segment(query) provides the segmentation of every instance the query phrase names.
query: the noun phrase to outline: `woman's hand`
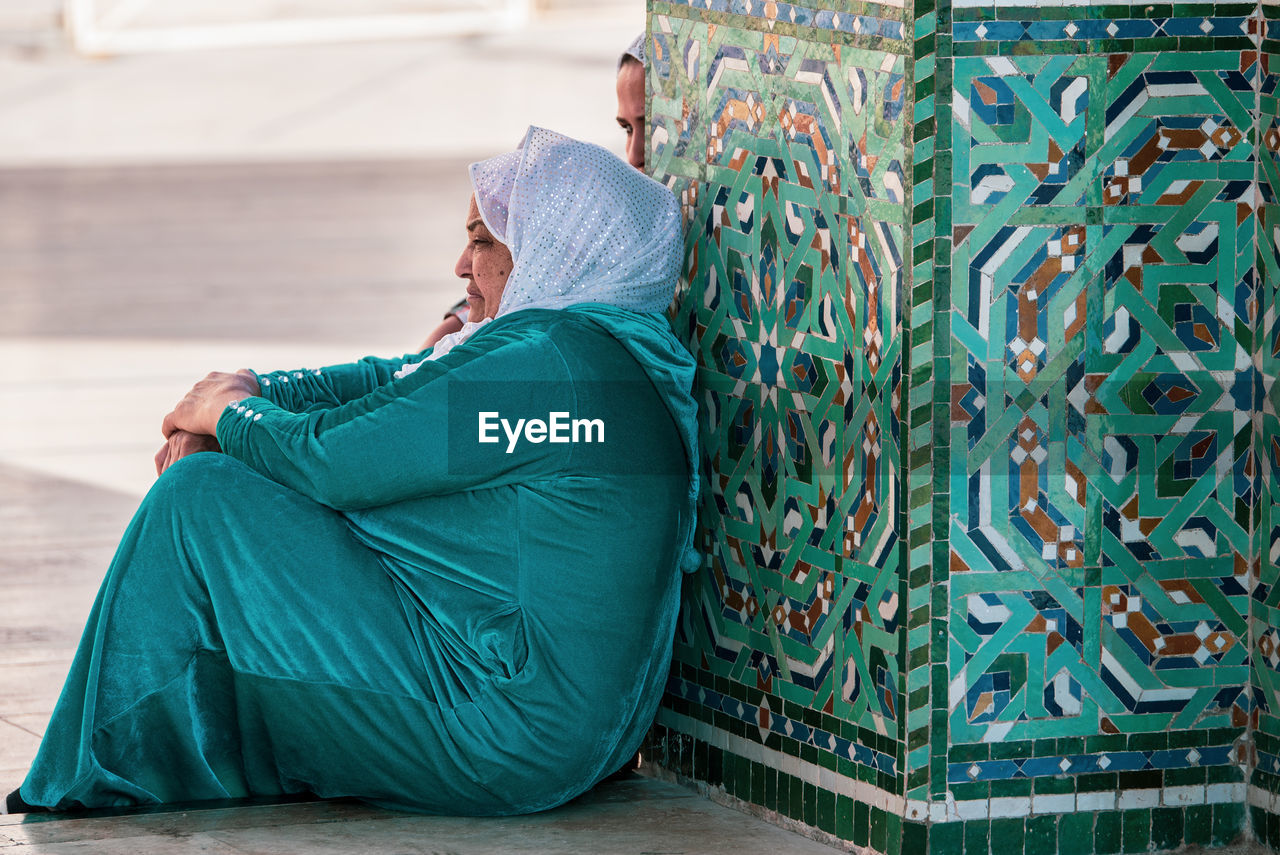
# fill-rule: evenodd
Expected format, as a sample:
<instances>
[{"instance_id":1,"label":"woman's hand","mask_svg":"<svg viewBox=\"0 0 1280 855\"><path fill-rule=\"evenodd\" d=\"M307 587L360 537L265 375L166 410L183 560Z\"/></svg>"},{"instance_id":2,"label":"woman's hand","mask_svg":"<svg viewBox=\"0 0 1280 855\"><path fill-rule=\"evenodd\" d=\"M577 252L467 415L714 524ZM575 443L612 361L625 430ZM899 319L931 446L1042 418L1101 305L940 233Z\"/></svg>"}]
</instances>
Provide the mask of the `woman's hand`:
<instances>
[{"instance_id":1,"label":"woman's hand","mask_svg":"<svg viewBox=\"0 0 1280 855\"><path fill-rule=\"evenodd\" d=\"M221 448L215 437L210 435L196 434L181 430L177 430L171 434L154 457L157 475L163 474L166 469L182 458L195 453L207 451L216 452L221 452Z\"/></svg>"},{"instance_id":2,"label":"woman's hand","mask_svg":"<svg viewBox=\"0 0 1280 855\"><path fill-rule=\"evenodd\" d=\"M212 437L216 436L216 424L223 411L230 402L259 394L260 390L255 376L252 372L243 369L233 374L218 372L211 373L195 385L163 420L162 433L167 439L179 431Z\"/></svg>"}]
</instances>

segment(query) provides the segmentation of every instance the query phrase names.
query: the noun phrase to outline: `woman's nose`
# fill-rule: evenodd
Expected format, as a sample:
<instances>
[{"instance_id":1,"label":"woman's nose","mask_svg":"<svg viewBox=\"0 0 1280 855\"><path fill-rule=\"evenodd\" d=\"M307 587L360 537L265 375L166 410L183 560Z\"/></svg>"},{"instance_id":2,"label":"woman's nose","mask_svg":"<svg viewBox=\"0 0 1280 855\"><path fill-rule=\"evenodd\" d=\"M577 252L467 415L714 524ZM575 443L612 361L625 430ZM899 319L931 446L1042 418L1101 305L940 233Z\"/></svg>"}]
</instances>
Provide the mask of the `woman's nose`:
<instances>
[{"instance_id":1,"label":"woman's nose","mask_svg":"<svg viewBox=\"0 0 1280 855\"><path fill-rule=\"evenodd\" d=\"M463 250L456 262L454 271L456 276L460 278L469 278L471 274L471 270L469 246L463 248Z\"/></svg>"}]
</instances>

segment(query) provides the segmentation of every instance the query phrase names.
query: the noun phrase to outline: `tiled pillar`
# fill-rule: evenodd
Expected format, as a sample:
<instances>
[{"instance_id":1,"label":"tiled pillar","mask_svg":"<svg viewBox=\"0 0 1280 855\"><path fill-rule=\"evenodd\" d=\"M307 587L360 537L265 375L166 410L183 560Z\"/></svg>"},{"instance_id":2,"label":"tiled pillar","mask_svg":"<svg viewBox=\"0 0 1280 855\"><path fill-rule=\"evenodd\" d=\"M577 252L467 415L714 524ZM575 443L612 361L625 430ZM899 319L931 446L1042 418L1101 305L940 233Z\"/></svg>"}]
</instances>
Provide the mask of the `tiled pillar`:
<instances>
[{"instance_id":1,"label":"tiled pillar","mask_svg":"<svg viewBox=\"0 0 1280 855\"><path fill-rule=\"evenodd\" d=\"M910 260L907 47L900 11L836 12L756 2L753 13L709 11L701 3L651 3L650 72L653 170L682 190L689 233L688 285L676 323L695 348L702 365L704 569L687 586L673 675L650 757L674 770L814 828L887 851L899 837L903 814L908 623L905 563L903 285Z\"/></svg>"},{"instance_id":2,"label":"tiled pillar","mask_svg":"<svg viewBox=\"0 0 1280 855\"><path fill-rule=\"evenodd\" d=\"M949 520L932 531L934 543L946 539L948 598L949 631L946 790L961 805L987 802L991 837L1093 840L1095 852L1225 841L1241 826L1245 743L1252 705L1247 624L1254 577L1253 344L1256 315L1253 115L1258 67L1256 48L1247 35L1252 7L1066 7L1045 10L953 8L951 86L937 106L951 124L950 227L936 229L935 258L951 259L949 288L935 278L935 318L945 305L950 334Z\"/></svg>"},{"instance_id":3,"label":"tiled pillar","mask_svg":"<svg viewBox=\"0 0 1280 855\"><path fill-rule=\"evenodd\" d=\"M1274 383L1280 364L1280 327L1277 323L1277 293L1280 288L1280 211L1276 194L1280 186L1280 103L1276 86L1280 81L1280 7L1271 3L1260 8L1267 22L1262 48L1262 75L1259 86L1258 147L1260 196L1262 201L1259 224L1257 265L1260 283L1261 321L1254 354L1261 384L1258 394L1259 406L1255 416L1256 449L1260 468L1260 514L1255 531L1255 549L1260 565L1258 592L1254 599L1251 629L1253 676L1259 713L1254 736L1255 752L1249 797L1251 823L1257 837L1275 849L1280 847L1280 514L1276 510L1280 473L1280 425L1277 421L1277 396L1280 390Z\"/></svg>"},{"instance_id":4,"label":"tiled pillar","mask_svg":"<svg viewBox=\"0 0 1280 855\"><path fill-rule=\"evenodd\" d=\"M1274 10L1252 4L1004 5L957 0L889 4L734 0L650 1L651 170L681 193L688 220L688 275L676 322L702 362L705 568L688 582L671 684L648 750L651 761L763 813L874 852L1108 853L1226 842L1251 825L1276 831L1280 765L1280 593L1275 579L1280 537L1269 505L1280 464L1275 409L1277 251L1275 89L1260 25Z\"/></svg>"}]
</instances>

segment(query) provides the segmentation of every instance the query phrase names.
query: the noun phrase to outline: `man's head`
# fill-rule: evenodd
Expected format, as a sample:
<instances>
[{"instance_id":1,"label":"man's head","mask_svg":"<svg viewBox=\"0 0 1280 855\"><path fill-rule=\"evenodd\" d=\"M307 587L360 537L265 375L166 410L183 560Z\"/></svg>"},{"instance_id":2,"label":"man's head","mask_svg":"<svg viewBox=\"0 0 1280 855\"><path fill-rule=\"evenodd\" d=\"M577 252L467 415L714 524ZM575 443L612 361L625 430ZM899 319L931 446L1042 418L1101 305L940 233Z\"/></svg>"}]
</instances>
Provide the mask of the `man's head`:
<instances>
[{"instance_id":1,"label":"man's head","mask_svg":"<svg viewBox=\"0 0 1280 855\"><path fill-rule=\"evenodd\" d=\"M617 91L617 122L626 134L626 159L633 166L643 171L645 166L645 151L647 138L645 120L645 82L644 37L642 33L632 44L622 56L619 63L616 85Z\"/></svg>"}]
</instances>

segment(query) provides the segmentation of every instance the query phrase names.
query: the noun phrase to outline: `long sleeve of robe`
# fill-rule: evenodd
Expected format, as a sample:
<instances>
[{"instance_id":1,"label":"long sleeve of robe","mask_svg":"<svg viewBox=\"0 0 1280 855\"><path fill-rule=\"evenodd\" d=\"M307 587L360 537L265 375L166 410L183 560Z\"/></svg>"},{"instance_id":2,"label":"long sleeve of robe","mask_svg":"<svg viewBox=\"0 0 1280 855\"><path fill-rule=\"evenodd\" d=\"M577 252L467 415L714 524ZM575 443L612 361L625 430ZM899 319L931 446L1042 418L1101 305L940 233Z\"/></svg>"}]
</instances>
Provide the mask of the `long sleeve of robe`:
<instances>
[{"instance_id":1,"label":"long sleeve of robe","mask_svg":"<svg viewBox=\"0 0 1280 855\"><path fill-rule=\"evenodd\" d=\"M21 792L30 804L91 807L297 793L358 797L415 811L506 815L552 807L584 791L631 756L652 719L668 669L681 569L691 561L693 447L692 363L659 318L584 305L561 311L529 310L498 319L437 361L368 359L319 371L260 372L261 393L227 408L216 427L223 454L200 453L178 462L159 479L134 517L104 582L41 749ZM524 430L513 439L494 419L566 422L582 420L576 443Z\"/></svg>"}]
</instances>

